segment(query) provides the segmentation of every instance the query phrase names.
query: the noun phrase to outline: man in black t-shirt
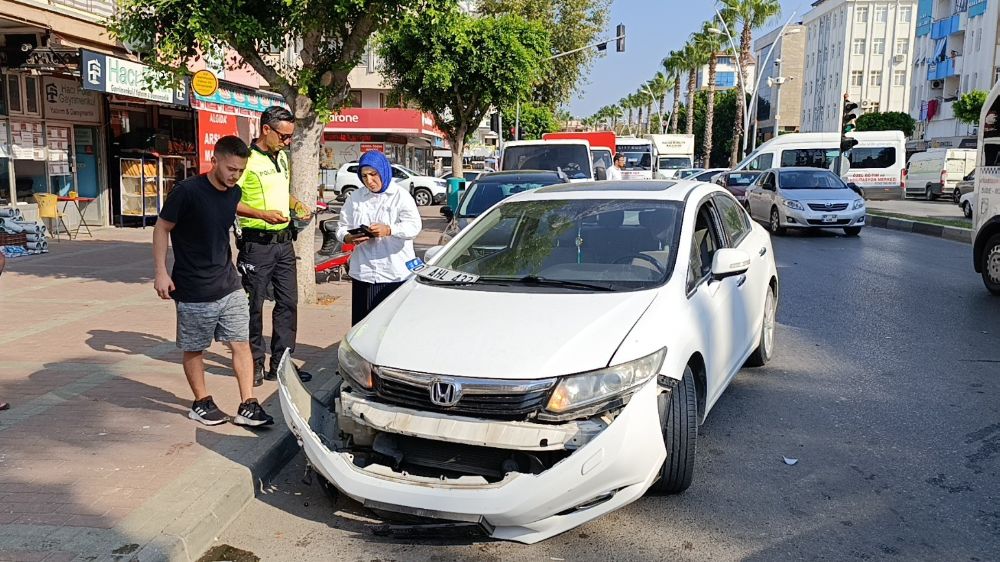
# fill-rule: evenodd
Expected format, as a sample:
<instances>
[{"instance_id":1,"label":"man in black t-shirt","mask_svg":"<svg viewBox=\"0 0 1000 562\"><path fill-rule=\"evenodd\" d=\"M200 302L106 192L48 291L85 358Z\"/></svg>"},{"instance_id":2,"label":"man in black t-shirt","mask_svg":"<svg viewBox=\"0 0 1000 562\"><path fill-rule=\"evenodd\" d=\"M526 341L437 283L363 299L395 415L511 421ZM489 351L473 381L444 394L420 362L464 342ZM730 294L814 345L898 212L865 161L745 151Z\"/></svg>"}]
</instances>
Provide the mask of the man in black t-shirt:
<instances>
[{"instance_id":1,"label":"man in black t-shirt","mask_svg":"<svg viewBox=\"0 0 1000 562\"><path fill-rule=\"evenodd\" d=\"M233 363L242 401L233 423L252 427L273 424L273 418L267 414L253 396L253 362L249 339L249 303L232 260L229 232L236 219L236 209L242 195L237 183L246 166L250 148L236 136L225 136L216 143L210 172L177 183L168 196L160 212L153 234L153 251L156 270L154 288L161 299L175 299L177 315L177 345L183 352L183 368L195 399L188 416L207 425L216 425L231 420L216 405L206 389L203 356L213 339L227 344L232 349ZM168 273L166 265L168 239L173 248L174 262L172 273Z\"/></svg>"}]
</instances>

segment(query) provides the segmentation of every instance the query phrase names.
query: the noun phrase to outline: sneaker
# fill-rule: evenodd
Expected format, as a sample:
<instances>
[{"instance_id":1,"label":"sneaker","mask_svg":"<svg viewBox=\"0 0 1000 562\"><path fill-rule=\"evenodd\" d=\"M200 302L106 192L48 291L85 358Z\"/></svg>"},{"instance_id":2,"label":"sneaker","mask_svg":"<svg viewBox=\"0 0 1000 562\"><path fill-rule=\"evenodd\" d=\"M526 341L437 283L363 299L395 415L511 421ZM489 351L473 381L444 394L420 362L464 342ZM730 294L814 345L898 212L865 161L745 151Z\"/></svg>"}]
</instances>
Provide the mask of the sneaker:
<instances>
[{"instance_id":1,"label":"sneaker","mask_svg":"<svg viewBox=\"0 0 1000 562\"><path fill-rule=\"evenodd\" d=\"M230 417L220 410L214 402L211 396L208 396L203 399L193 402L191 409L188 414L189 418L209 426L221 424L230 420Z\"/></svg>"},{"instance_id":2,"label":"sneaker","mask_svg":"<svg viewBox=\"0 0 1000 562\"><path fill-rule=\"evenodd\" d=\"M262 386L265 375L263 364L255 364L254 368L253 385L255 387Z\"/></svg>"},{"instance_id":3,"label":"sneaker","mask_svg":"<svg viewBox=\"0 0 1000 562\"><path fill-rule=\"evenodd\" d=\"M251 398L241 404L238 410L237 416L232 420L234 424L254 427L274 424L274 419L266 413L255 398Z\"/></svg>"}]
</instances>

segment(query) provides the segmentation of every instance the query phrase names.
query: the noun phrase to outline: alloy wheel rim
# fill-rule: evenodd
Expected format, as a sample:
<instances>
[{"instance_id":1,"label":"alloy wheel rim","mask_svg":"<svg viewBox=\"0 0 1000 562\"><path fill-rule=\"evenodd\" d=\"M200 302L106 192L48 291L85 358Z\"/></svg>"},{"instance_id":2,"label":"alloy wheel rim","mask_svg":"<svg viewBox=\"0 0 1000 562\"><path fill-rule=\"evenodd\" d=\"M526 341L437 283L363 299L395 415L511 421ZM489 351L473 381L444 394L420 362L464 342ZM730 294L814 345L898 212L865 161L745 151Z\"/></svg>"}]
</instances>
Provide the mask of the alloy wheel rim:
<instances>
[{"instance_id":1,"label":"alloy wheel rim","mask_svg":"<svg viewBox=\"0 0 1000 562\"><path fill-rule=\"evenodd\" d=\"M775 310L773 293L769 290L766 302L766 308L764 322L764 346L765 356L770 356L771 350L773 345L775 324Z\"/></svg>"},{"instance_id":2,"label":"alloy wheel rim","mask_svg":"<svg viewBox=\"0 0 1000 562\"><path fill-rule=\"evenodd\" d=\"M771 227L772 231L777 231L779 227L780 221L777 211L772 211L771 218Z\"/></svg>"},{"instance_id":3,"label":"alloy wheel rim","mask_svg":"<svg viewBox=\"0 0 1000 562\"><path fill-rule=\"evenodd\" d=\"M986 269L992 283L1000 285L1000 246L993 246L990 251L988 256Z\"/></svg>"},{"instance_id":4,"label":"alloy wheel rim","mask_svg":"<svg viewBox=\"0 0 1000 562\"><path fill-rule=\"evenodd\" d=\"M417 204L421 206L425 206L429 204L429 199L426 193L422 191L417 193Z\"/></svg>"}]
</instances>

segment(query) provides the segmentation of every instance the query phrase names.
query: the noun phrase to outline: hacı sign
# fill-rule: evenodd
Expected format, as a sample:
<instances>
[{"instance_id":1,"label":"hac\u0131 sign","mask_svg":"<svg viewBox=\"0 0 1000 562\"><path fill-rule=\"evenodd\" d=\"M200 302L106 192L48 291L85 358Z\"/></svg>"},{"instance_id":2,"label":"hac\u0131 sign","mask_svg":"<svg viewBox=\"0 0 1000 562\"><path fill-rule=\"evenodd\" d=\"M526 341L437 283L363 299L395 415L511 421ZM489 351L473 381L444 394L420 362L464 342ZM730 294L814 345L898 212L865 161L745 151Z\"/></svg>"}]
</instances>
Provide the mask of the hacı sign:
<instances>
[{"instance_id":1,"label":"hac\u0131 sign","mask_svg":"<svg viewBox=\"0 0 1000 562\"><path fill-rule=\"evenodd\" d=\"M43 90L45 101L45 117L50 119L71 121L81 123L100 123L100 99L98 95L92 92L83 90L78 82L46 76L44 80Z\"/></svg>"},{"instance_id":2,"label":"hac\u0131 sign","mask_svg":"<svg viewBox=\"0 0 1000 562\"><path fill-rule=\"evenodd\" d=\"M82 58L82 80L84 89L126 96L175 105L190 106L190 100L188 94L188 79L184 78L180 86L173 88L153 85L158 77L153 69L141 64L91 51L81 50Z\"/></svg>"}]
</instances>

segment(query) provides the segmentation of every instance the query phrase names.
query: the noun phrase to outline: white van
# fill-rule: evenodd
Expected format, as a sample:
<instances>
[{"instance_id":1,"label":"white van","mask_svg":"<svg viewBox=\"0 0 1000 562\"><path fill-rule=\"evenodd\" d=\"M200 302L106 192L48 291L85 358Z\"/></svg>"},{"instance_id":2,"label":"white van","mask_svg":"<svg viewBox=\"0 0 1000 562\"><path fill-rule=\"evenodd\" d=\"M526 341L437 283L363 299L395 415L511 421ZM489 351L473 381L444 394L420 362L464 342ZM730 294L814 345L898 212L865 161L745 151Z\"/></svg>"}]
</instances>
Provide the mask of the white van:
<instances>
[{"instance_id":1,"label":"white van","mask_svg":"<svg viewBox=\"0 0 1000 562\"><path fill-rule=\"evenodd\" d=\"M913 154L907 164L907 183L905 191L905 198L925 198L932 201L940 196L946 196L958 202L960 194L957 184L975 169L976 149L937 148Z\"/></svg>"},{"instance_id":2,"label":"white van","mask_svg":"<svg viewBox=\"0 0 1000 562\"><path fill-rule=\"evenodd\" d=\"M873 131L869 132L855 132L847 134L860 142L849 152L850 167L844 177L845 181L856 184L863 189L867 199L900 199L906 182L905 159L905 137L901 131ZM734 170L764 170L781 167L815 167L832 169L839 153L840 133L789 133L771 139L761 145L738 165Z\"/></svg>"},{"instance_id":3,"label":"white van","mask_svg":"<svg viewBox=\"0 0 1000 562\"><path fill-rule=\"evenodd\" d=\"M982 108L978 130L977 166L974 179L976 196L972 219L973 225L972 237L974 270L981 275L987 289L995 295L1000 295L1000 81L993 87Z\"/></svg>"},{"instance_id":4,"label":"white van","mask_svg":"<svg viewBox=\"0 0 1000 562\"><path fill-rule=\"evenodd\" d=\"M501 155L500 170L542 170L559 171L566 174L571 182L591 181L595 179L589 141L582 140L563 139L559 140L546 140L512 141L505 143Z\"/></svg>"}]
</instances>

